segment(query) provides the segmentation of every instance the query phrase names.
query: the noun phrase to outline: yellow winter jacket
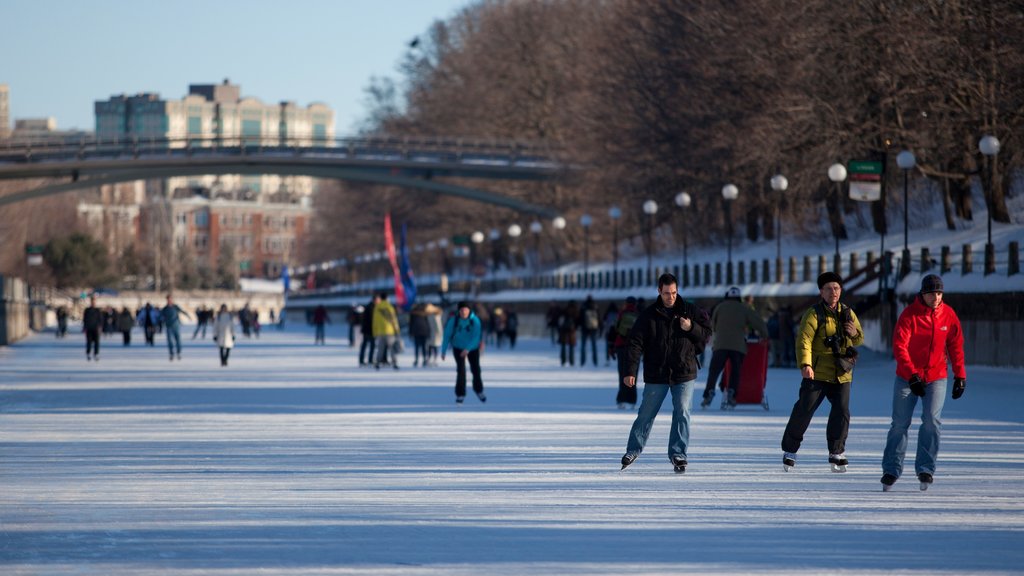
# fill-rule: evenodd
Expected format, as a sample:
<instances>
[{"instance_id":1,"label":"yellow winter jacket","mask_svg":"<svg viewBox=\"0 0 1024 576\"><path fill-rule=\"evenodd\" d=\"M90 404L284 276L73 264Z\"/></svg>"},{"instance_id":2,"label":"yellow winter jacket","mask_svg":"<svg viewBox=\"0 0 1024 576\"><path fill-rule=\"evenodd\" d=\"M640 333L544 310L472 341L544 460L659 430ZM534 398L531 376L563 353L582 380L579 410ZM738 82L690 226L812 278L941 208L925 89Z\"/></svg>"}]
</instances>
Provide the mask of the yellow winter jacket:
<instances>
[{"instance_id":1,"label":"yellow winter jacket","mask_svg":"<svg viewBox=\"0 0 1024 576\"><path fill-rule=\"evenodd\" d=\"M838 318L848 309L856 329L856 335L852 337L847 336L841 341L840 354L845 353L846 347L862 345L864 340L863 332L856 314L844 304L839 303L835 312L823 304L825 321L825 327L819 330L817 313L813 305L803 314L796 337L796 351L798 368L809 364L814 371L814 380L825 382L851 383L853 378L852 371L836 378L835 358L832 351L825 343L825 339L843 329Z\"/></svg>"},{"instance_id":2,"label":"yellow winter jacket","mask_svg":"<svg viewBox=\"0 0 1024 576\"><path fill-rule=\"evenodd\" d=\"M391 303L385 300L383 300L374 306L372 321L372 332L374 337L393 335L398 335L398 322L395 309Z\"/></svg>"}]
</instances>

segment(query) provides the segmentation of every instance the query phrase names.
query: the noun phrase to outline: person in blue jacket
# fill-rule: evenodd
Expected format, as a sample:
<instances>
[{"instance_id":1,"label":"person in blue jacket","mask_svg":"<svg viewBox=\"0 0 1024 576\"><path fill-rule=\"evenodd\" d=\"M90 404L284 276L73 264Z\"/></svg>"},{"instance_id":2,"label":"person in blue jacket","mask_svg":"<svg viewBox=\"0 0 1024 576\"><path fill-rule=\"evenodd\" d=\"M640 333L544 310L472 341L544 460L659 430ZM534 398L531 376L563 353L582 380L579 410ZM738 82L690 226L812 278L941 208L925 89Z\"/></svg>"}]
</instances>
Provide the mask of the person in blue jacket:
<instances>
[{"instance_id":1,"label":"person in blue jacket","mask_svg":"<svg viewBox=\"0 0 1024 576\"><path fill-rule=\"evenodd\" d=\"M468 302L462 301L457 304L457 313L448 320L445 327L441 355L443 362L450 344L457 367L457 375L455 388L456 400L457 405L462 406L466 392L466 362L468 358L473 380L473 389L481 402L486 402L480 368L480 355L483 347L481 322L472 310Z\"/></svg>"}]
</instances>

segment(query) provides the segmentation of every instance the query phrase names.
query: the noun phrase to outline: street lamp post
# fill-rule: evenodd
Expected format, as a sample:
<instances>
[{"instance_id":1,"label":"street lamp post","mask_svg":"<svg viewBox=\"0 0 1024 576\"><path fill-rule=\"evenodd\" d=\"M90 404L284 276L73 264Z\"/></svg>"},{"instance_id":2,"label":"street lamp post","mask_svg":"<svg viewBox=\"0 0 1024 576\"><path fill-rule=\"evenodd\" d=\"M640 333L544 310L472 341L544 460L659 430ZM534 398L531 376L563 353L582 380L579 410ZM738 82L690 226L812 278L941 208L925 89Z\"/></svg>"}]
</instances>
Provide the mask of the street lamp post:
<instances>
[{"instance_id":1,"label":"street lamp post","mask_svg":"<svg viewBox=\"0 0 1024 576\"><path fill-rule=\"evenodd\" d=\"M552 219L552 225L555 230L558 231L565 229L567 222L565 218L561 216L558 216ZM553 243L553 248L555 253L556 259L556 265L561 268L561 259L560 252L557 248L557 245Z\"/></svg>"},{"instance_id":2,"label":"street lamp post","mask_svg":"<svg viewBox=\"0 0 1024 576\"><path fill-rule=\"evenodd\" d=\"M781 255L781 212L780 208L784 198L783 193L788 189L788 180L783 174L777 174L771 178L770 182L771 188L780 196L776 199L775 208L776 234L777 253L776 258L776 283L782 283L782 267L783 267Z\"/></svg>"},{"instance_id":3,"label":"street lamp post","mask_svg":"<svg viewBox=\"0 0 1024 576\"><path fill-rule=\"evenodd\" d=\"M688 229L687 210L692 202L691 196L686 192L681 192L676 195L675 200L676 205L682 209L683 219L683 268L680 288L689 286L688 260L687 256L688 248Z\"/></svg>"},{"instance_id":4,"label":"street lamp post","mask_svg":"<svg viewBox=\"0 0 1024 576\"><path fill-rule=\"evenodd\" d=\"M499 247L498 242L501 237L500 231L493 227L489 232L488 237L491 243L492 255L492 272L497 272L499 265Z\"/></svg>"},{"instance_id":5,"label":"street lamp post","mask_svg":"<svg viewBox=\"0 0 1024 576\"><path fill-rule=\"evenodd\" d=\"M645 232L647 240L646 244L647 254L647 282L650 283L652 274L653 224L653 219L658 209L657 203L653 200L648 200L643 203L642 207L644 212L647 216L647 224Z\"/></svg>"},{"instance_id":6,"label":"street lamp post","mask_svg":"<svg viewBox=\"0 0 1024 576\"><path fill-rule=\"evenodd\" d=\"M903 170L904 180L903 210L904 212L904 245L903 254L901 262L901 275L904 276L910 271L910 254L908 241L909 237L909 218L908 185L909 171L915 167L916 163L916 159L913 153L908 150L904 150L899 153L896 159L898 167Z\"/></svg>"},{"instance_id":7,"label":"street lamp post","mask_svg":"<svg viewBox=\"0 0 1024 576\"><path fill-rule=\"evenodd\" d=\"M621 209L617 206L612 206L608 212L609 216L612 220L613 224L613 283L613 287L618 287L618 221L621 216Z\"/></svg>"},{"instance_id":8,"label":"street lamp post","mask_svg":"<svg viewBox=\"0 0 1024 576\"><path fill-rule=\"evenodd\" d=\"M994 135L984 135L979 142L979 149L987 158L987 165L986 174L987 184L985 194L988 218L987 219L987 242L985 250L985 274L987 275L994 272L995 265L994 258L994 246L992 242L992 215L994 198L993 194L994 178L994 165L1001 146L1000 142Z\"/></svg>"},{"instance_id":9,"label":"street lamp post","mask_svg":"<svg viewBox=\"0 0 1024 576\"><path fill-rule=\"evenodd\" d=\"M592 223L591 215L585 214L580 217L580 223L584 231L584 287L589 287L589 230Z\"/></svg>"},{"instance_id":10,"label":"street lamp post","mask_svg":"<svg viewBox=\"0 0 1024 576\"><path fill-rule=\"evenodd\" d=\"M511 243L516 243L521 235L522 233L522 229L519 225L514 223L509 226L507 230L507 234L511 239ZM511 263L510 268L515 266L517 264L515 255L512 244L510 246L510 255Z\"/></svg>"},{"instance_id":11,"label":"street lamp post","mask_svg":"<svg viewBox=\"0 0 1024 576\"><path fill-rule=\"evenodd\" d=\"M534 261L533 265L534 269L534 275L539 274L540 260L540 234L543 227L540 221L533 221L530 226L530 231L533 235L534 241Z\"/></svg>"},{"instance_id":12,"label":"street lamp post","mask_svg":"<svg viewBox=\"0 0 1024 576\"><path fill-rule=\"evenodd\" d=\"M724 201L725 215L727 227L727 253L726 284L733 284L733 269L731 256L732 246L733 227L731 215L731 203L738 197L739 191L736 185L730 183L722 187L722 196Z\"/></svg>"},{"instance_id":13,"label":"street lamp post","mask_svg":"<svg viewBox=\"0 0 1024 576\"><path fill-rule=\"evenodd\" d=\"M840 163L835 163L829 167L828 172L829 179L836 184L835 189L835 197L836 221L833 225L833 232L835 240L834 271L839 274L841 266L839 247L839 231L838 220L841 214L840 207L842 182L847 178L847 171L844 165Z\"/></svg>"}]
</instances>

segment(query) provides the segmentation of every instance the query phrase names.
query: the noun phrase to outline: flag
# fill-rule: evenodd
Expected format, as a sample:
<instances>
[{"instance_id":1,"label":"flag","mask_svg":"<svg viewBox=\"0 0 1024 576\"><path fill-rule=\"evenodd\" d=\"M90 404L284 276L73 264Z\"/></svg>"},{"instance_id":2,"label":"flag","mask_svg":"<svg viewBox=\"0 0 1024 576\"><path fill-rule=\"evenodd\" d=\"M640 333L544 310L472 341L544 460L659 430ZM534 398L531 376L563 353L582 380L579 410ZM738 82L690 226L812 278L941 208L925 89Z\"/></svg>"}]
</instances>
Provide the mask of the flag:
<instances>
[{"instance_id":1,"label":"flag","mask_svg":"<svg viewBox=\"0 0 1024 576\"><path fill-rule=\"evenodd\" d=\"M384 227L385 245L394 276L395 290L395 301L398 306L405 306L406 300L400 270L398 265L395 247L393 238L390 213L385 214Z\"/></svg>"},{"instance_id":2,"label":"flag","mask_svg":"<svg viewBox=\"0 0 1024 576\"><path fill-rule=\"evenodd\" d=\"M408 249L406 239L407 226L403 222L400 243L400 268L401 278L405 293L406 302L404 307L406 311L410 310L415 303L417 292L415 281L409 258Z\"/></svg>"}]
</instances>

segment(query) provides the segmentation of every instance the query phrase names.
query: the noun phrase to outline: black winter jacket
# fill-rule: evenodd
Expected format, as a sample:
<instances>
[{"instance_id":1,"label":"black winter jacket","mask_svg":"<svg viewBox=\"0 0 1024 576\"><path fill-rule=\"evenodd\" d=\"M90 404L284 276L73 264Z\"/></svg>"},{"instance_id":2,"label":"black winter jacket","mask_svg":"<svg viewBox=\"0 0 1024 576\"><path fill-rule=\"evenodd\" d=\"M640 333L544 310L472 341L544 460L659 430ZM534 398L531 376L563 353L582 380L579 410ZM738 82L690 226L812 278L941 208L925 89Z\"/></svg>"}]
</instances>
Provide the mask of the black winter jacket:
<instances>
[{"instance_id":1,"label":"black winter jacket","mask_svg":"<svg viewBox=\"0 0 1024 576\"><path fill-rule=\"evenodd\" d=\"M642 311L631 330L627 343L628 357L628 374L636 374L642 356L644 364L644 382L650 384L677 384L696 379L698 371L697 356L703 349L711 335L710 317L704 309L678 298L671 309L664 308L660 300ZM692 322L691 331L685 331L678 325L681 317L689 318Z\"/></svg>"}]
</instances>

